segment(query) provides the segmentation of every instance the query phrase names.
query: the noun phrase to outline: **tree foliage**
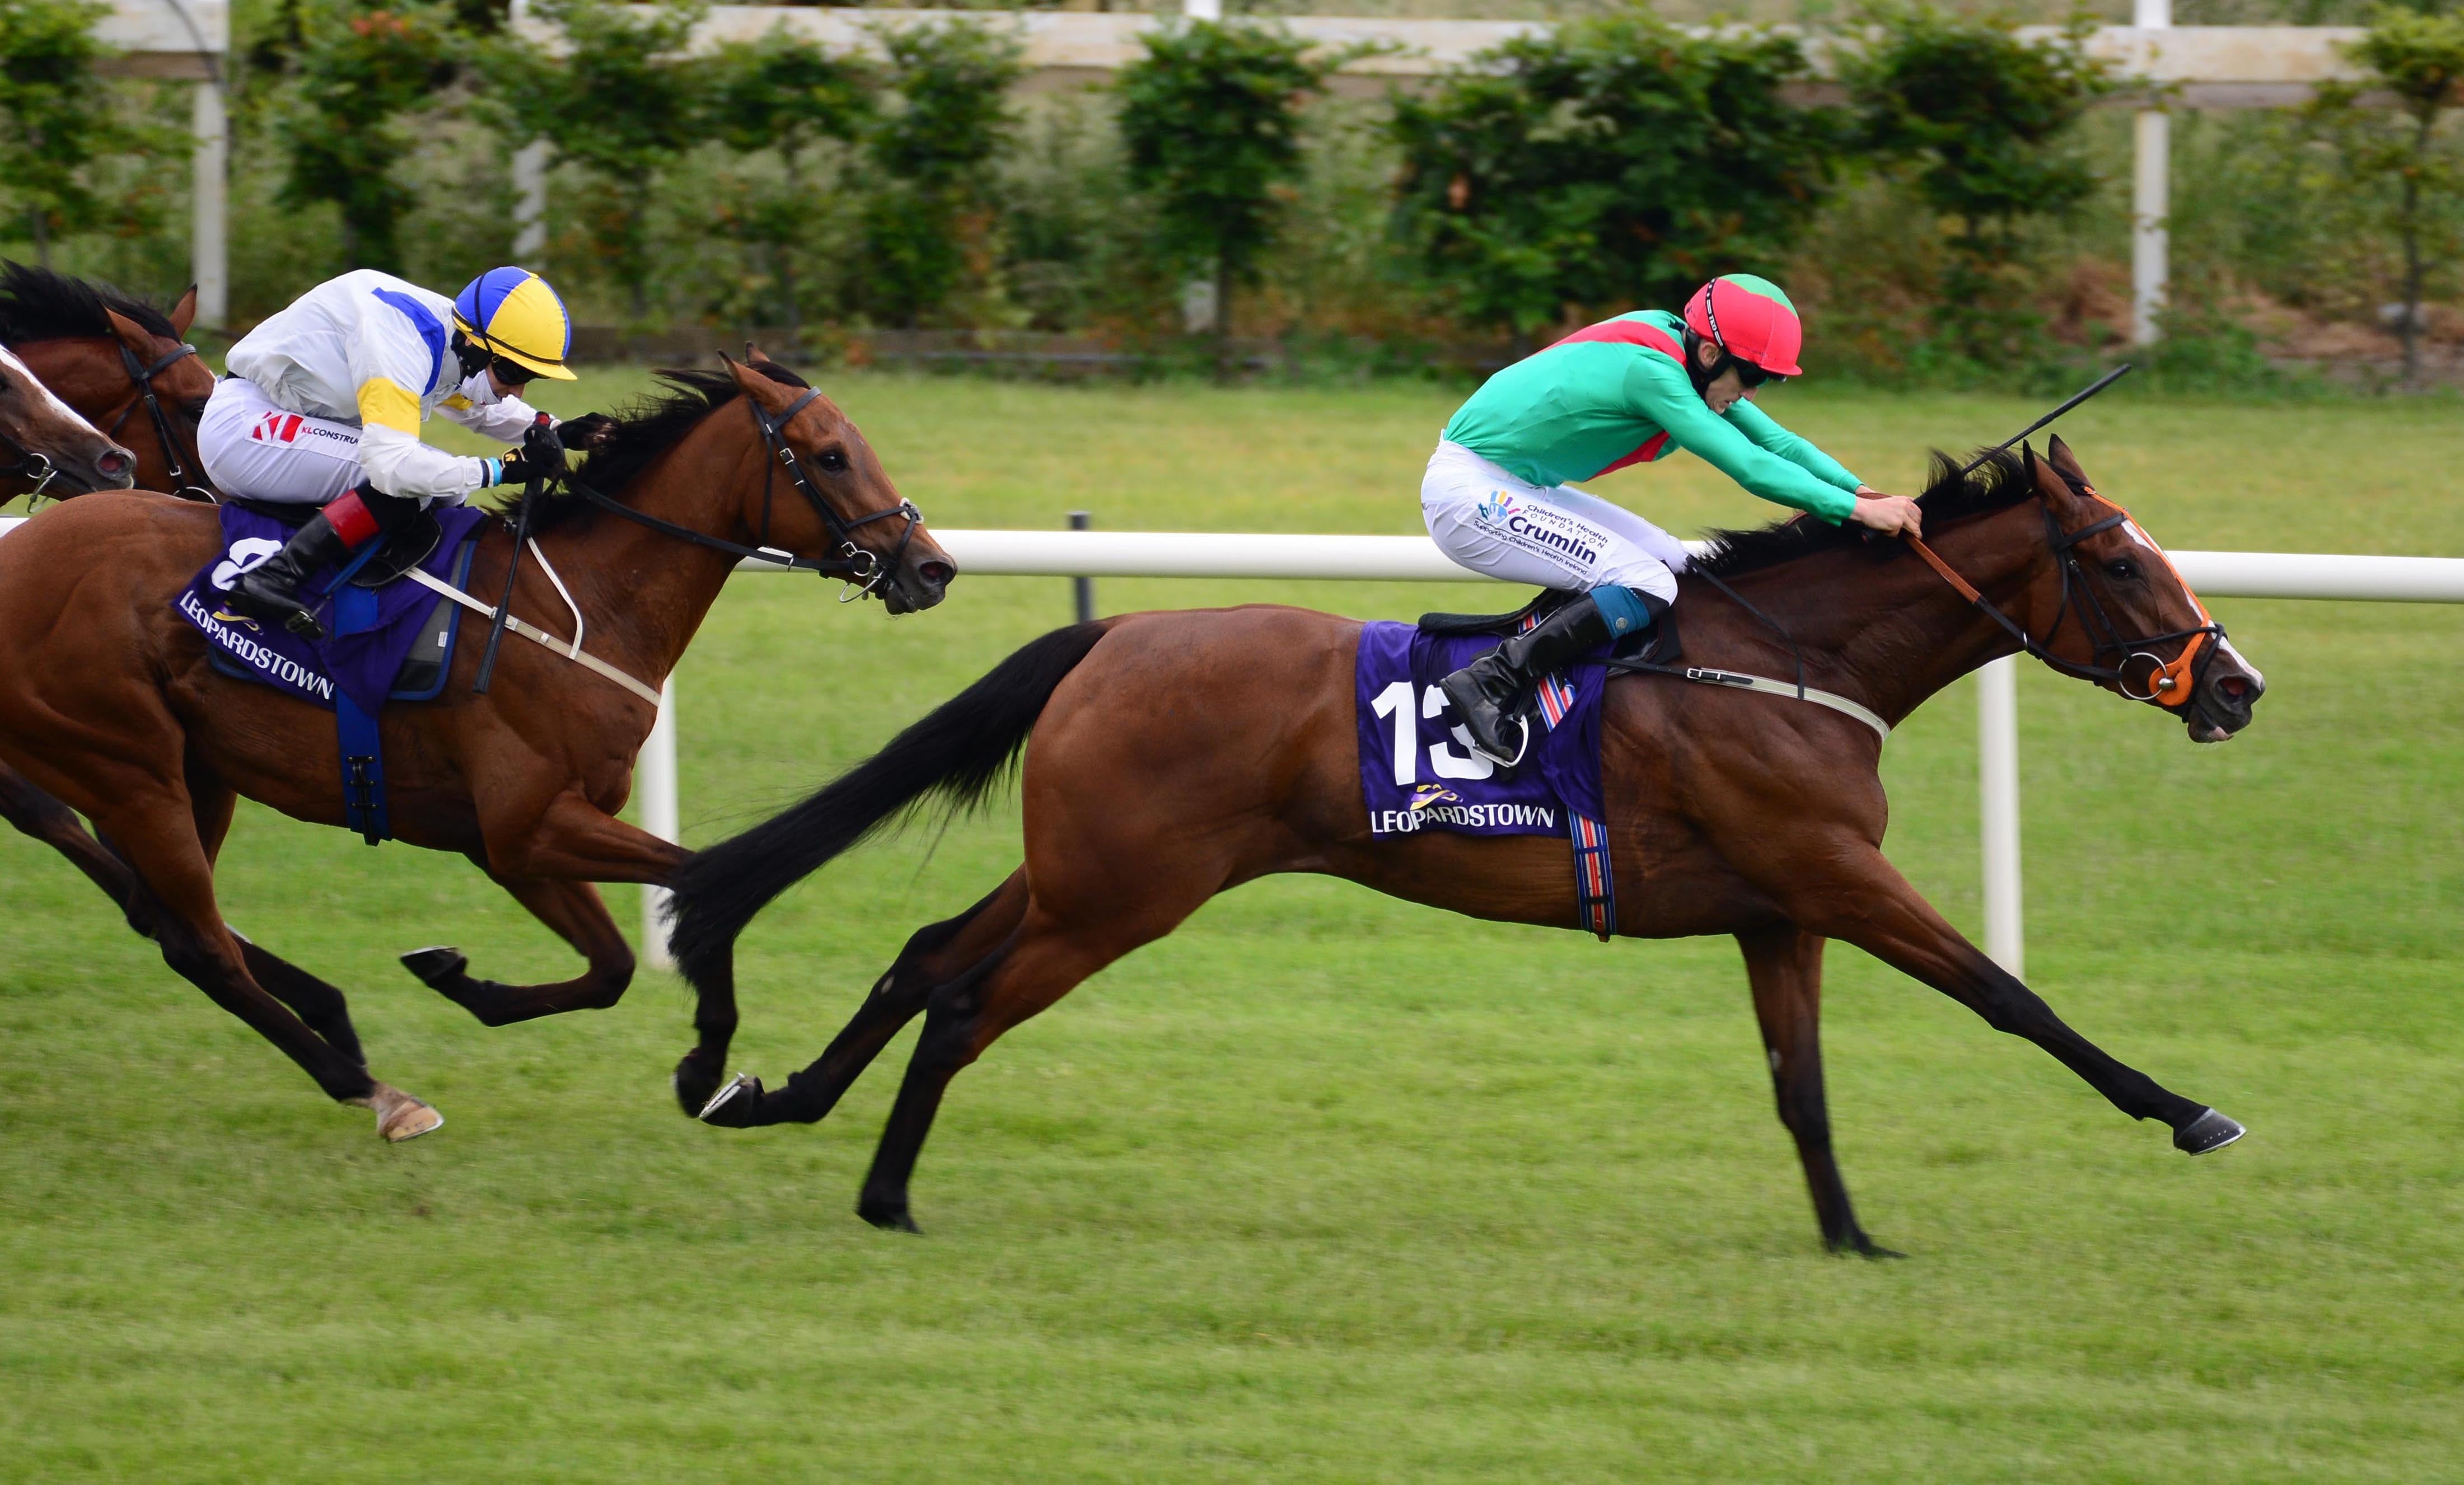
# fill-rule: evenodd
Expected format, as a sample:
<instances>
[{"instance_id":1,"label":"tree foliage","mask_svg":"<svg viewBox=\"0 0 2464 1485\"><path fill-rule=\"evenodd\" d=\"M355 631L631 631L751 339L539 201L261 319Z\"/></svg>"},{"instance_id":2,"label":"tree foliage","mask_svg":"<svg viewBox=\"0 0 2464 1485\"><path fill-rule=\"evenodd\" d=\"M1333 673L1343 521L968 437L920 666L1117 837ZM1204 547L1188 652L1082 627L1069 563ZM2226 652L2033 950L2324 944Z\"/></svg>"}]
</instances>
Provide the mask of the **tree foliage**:
<instances>
[{"instance_id":1,"label":"tree foliage","mask_svg":"<svg viewBox=\"0 0 2464 1485\"><path fill-rule=\"evenodd\" d=\"M559 159L578 165L593 177L597 197L585 218L593 245L627 290L637 320L649 315L648 287L652 270L649 217L659 176L696 139L701 67L684 55L693 28L707 11L706 0L658 0L642 6L604 0L538 0L535 13L561 29L568 49L557 57L510 35L483 53L491 82L490 106L509 122L517 137L547 140Z\"/></svg>"},{"instance_id":2,"label":"tree foliage","mask_svg":"<svg viewBox=\"0 0 2464 1485\"><path fill-rule=\"evenodd\" d=\"M114 96L96 71L108 51L93 37L92 27L110 12L109 6L77 0L0 0L0 193L24 215L39 259L46 262L54 236L96 226L106 208L88 171L102 156L153 143L153 132L122 116L129 102Z\"/></svg>"},{"instance_id":3,"label":"tree foliage","mask_svg":"<svg viewBox=\"0 0 2464 1485\"><path fill-rule=\"evenodd\" d=\"M961 20L876 31L887 58L887 103L865 137L864 153L874 170L864 211L865 268L862 307L890 323L914 326L943 309L966 278L981 282L991 277L996 253L990 167L1014 141L1017 121L1006 96L1023 72L1018 43L982 23Z\"/></svg>"},{"instance_id":4,"label":"tree foliage","mask_svg":"<svg viewBox=\"0 0 2464 1485\"><path fill-rule=\"evenodd\" d=\"M2446 122L2464 97L2464 15L2391 6L2380 9L2363 38L2344 50L2372 74L2368 83L2321 85L2305 112L2305 120L2335 148L2350 180L2364 186L2366 225L2392 235L2400 250L2400 322L2406 378L2417 379L2425 285L2431 274L2455 262L2464 250L2464 152ZM2364 107L2365 96L2380 89L2394 96L2393 111Z\"/></svg>"},{"instance_id":5,"label":"tree foliage","mask_svg":"<svg viewBox=\"0 0 2464 1485\"><path fill-rule=\"evenodd\" d=\"M2035 326L2033 318L2011 305L2007 275L2031 220L2067 214L2094 190L2097 179L2076 145L2075 124L2109 86L2103 68L2082 52L2083 24L2052 38L2023 39L2010 14L1960 14L1887 0L1862 11L1867 44L1842 54L1840 71L1850 89L1861 149L1875 159L1909 166L1922 200L1958 225L1937 317L1963 353L1989 363L2007 360Z\"/></svg>"},{"instance_id":6,"label":"tree foliage","mask_svg":"<svg viewBox=\"0 0 2464 1485\"><path fill-rule=\"evenodd\" d=\"M443 7L367 8L352 0L333 0L299 11L300 41L293 59L296 81L275 126L287 159L280 198L288 206L332 203L340 208L348 265L399 273L404 263L398 228L414 196L396 168L417 144L416 133L405 120L453 75L453 14Z\"/></svg>"},{"instance_id":7,"label":"tree foliage","mask_svg":"<svg viewBox=\"0 0 2464 1485\"><path fill-rule=\"evenodd\" d=\"M1309 55L1310 44L1281 31L1256 26L1199 22L1146 33L1146 55L1124 69L1113 85L1131 185L1155 201L1164 254L1206 271L1213 279L1220 372L1236 286L1255 282L1258 259L1278 234L1292 184L1305 174L1301 109L1352 53Z\"/></svg>"},{"instance_id":8,"label":"tree foliage","mask_svg":"<svg viewBox=\"0 0 2464 1485\"><path fill-rule=\"evenodd\" d=\"M1715 272L1776 268L1825 194L1837 158L1840 131L1831 112L1792 102L1784 90L1806 76L1806 57L1793 37L1745 27L1687 33L1645 11L1624 11L1509 42L1447 76L1424 98L1397 99L1393 132L1403 153L1399 221L1457 315L1523 335L1557 324L1573 315L1675 301Z\"/></svg>"},{"instance_id":9,"label":"tree foliage","mask_svg":"<svg viewBox=\"0 0 2464 1485\"><path fill-rule=\"evenodd\" d=\"M806 191L806 157L826 142L852 142L861 137L873 119L874 70L855 57L833 55L780 26L753 43L729 43L711 59L703 79L706 132L739 156L770 151L778 157L781 171L775 185L748 185L724 226L768 256L785 326L792 336L801 330L803 305L799 261L814 212Z\"/></svg>"}]
</instances>

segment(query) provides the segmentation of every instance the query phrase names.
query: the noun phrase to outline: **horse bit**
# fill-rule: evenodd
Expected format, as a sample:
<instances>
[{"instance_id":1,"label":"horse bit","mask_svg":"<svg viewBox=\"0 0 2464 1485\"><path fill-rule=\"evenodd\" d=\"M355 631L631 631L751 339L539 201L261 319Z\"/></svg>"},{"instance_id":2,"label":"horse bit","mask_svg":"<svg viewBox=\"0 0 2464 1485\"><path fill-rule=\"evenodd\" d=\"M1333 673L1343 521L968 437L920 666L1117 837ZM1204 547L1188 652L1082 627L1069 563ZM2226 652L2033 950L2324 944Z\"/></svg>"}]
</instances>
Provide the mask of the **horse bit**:
<instances>
[{"instance_id":1,"label":"horse bit","mask_svg":"<svg viewBox=\"0 0 2464 1485\"><path fill-rule=\"evenodd\" d=\"M2015 639L2024 650L2058 672L2102 685L2110 682L2123 697L2175 710L2188 705L2194 695L2204 650L2212 658L2211 641L2220 645L2226 635L2167 557L2120 508L2074 532L2064 532L2038 490L2050 549L2059 560L2061 590L2054 624L2043 641L2037 640L1959 575L1917 535L1905 538L1918 555L1955 590ZM2126 526L2173 574L2202 622L2193 626L2124 641L2087 579L2077 550L2088 537L2118 526ZM2078 664L2055 655L2048 647L2072 611L2075 575L2079 579L2080 627L2092 645L2090 665ZM2131 689L2130 666L2143 659L2152 666L2145 695ZM2146 646L2188 640L2181 653L2169 664ZM2091 488L2064 473L2064 482L2085 499L2112 506ZM2108 654L2122 657L2119 666L2094 664Z\"/></svg>"},{"instance_id":2,"label":"horse bit","mask_svg":"<svg viewBox=\"0 0 2464 1485\"><path fill-rule=\"evenodd\" d=\"M759 544L749 547L671 523L627 506L566 473L563 478L567 488L599 507L674 538L737 557L843 579L842 603L871 596L893 577L922 515L912 500L849 520L840 515L816 486L783 430L804 408L822 395L819 389L808 389L776 418L750 397L745 400L765 446L823 522L828 536L839 544L839 556L828 560L799 557L769 544L775 467L765 463ZM854 541L855 528L891 517L903 517L907 523L886 560Z\"/></svg>"}]
</instances>

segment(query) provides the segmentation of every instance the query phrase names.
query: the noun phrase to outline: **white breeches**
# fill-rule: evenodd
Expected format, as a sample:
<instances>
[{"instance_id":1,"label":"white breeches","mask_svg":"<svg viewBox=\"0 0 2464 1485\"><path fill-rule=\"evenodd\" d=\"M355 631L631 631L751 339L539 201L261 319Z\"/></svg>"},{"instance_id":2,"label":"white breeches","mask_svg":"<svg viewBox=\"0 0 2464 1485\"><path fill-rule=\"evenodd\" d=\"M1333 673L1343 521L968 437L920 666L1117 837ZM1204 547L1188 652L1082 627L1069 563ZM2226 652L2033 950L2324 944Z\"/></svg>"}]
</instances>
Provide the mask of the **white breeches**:
<instances>
[{"instance_id":1,"label":"white breeches","mask_svg":"<svg viewBox=\"0 0 2464 1485\"><path fill-rule=\"evenodd\" d=\"M365 479L360 461L361 429L359 425L293 412L274 404L254 382L234 376L219 382L200 421L199 453L215 485L227 494L268 503L327 505L358 487Z\"/></svg>"},{"instance_id":2,"label":"white breeches","mask_svg":"<svg viewBox=\"0 0 2464 1485\"><path fill-rule=\"evenodd\" d=\"M1510 581L1586 592L1606 585L1630 587L1673 604L1677 595L1676 573L1684 569L1688 554L1683 543L1646 520L1613 504L1569 487L1536 488L1457 443L1441 442L1428 464L1422 489L1423 516L1431 535L1451 559L1475 571Z\"/></svg>"}]
</instances>

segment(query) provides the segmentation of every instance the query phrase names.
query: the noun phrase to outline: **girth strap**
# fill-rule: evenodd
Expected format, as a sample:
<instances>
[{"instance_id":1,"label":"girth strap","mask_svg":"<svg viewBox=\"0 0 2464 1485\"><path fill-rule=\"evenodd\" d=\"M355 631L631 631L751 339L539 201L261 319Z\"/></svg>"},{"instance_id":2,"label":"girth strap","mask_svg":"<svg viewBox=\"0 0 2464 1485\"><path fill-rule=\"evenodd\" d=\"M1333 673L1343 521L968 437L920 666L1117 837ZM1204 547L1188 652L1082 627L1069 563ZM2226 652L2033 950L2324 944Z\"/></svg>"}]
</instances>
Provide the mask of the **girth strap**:
<instances>
[{"instance_id":1,"label":"girth strap","mask_svg":"<svg viewBox=\"0 0 2464 1485\"><path fill-rule=\"evenodd\" d=\"M1850 698L1819 688L1793 684L1753 674L1702 666L1665 666L1639 661L1609 661L1610 670L1665 675L1696 683L1719 686L1811 703L1849 716L1873 730L1881 740L1885 742L1893 730L1879 714Z\"/></svg>"},{"instance_id":2,"label":"girth strap","mask_svg":"<svg viewBox=\"0 0 2464 1485\"><path fill-rule=\"evenodd\" d=\"M662 700L658 690L591 655L580 650L578 642L569 642L508 614L505 622L507 629L550 650L620 686L657 708ZM494 622L497 609L428 574L423 569L413 568L404 576Z\"/></svg>"}]
</instances>

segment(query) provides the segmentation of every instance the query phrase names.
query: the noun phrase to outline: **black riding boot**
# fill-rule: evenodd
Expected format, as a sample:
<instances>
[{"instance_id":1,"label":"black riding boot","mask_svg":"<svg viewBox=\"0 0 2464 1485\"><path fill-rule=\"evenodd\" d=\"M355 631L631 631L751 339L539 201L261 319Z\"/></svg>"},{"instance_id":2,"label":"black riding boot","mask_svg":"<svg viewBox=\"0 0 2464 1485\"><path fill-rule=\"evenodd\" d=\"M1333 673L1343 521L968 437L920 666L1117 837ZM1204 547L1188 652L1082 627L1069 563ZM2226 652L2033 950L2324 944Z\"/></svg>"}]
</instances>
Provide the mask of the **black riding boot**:
<instances>
[{"instance_id":1,"label":"black riding boot","mask_svg":"<svg viewBox=\"0 0 2464 1485\"><path fill-rule=\"evenodd\" d=\"M319 640L325 633L300 590L312 575L327 565L342 560L369 541L379 538L418 509L417 500L387 495L364 486L325 508L298 528L277 554L239 576L231 592L229 606L242 615L269 622L277 622L305 639Z\"/></svg>"},{"instance_id":2,"label":"black riding boot","mask_svg":"<svg viewBox=\"0 0 2464 1485\"><path fill-rule=\"evenodd\" d=\"M1501 646L1444 678L1440 686L1479 751L1502 765L1518 761L1521 749L1515 724L1537 680L1612 638L1610 628L1591 595L1585 595L1553 611L1530 631L1508 638Z\"/></svg>"}]
</instances>

